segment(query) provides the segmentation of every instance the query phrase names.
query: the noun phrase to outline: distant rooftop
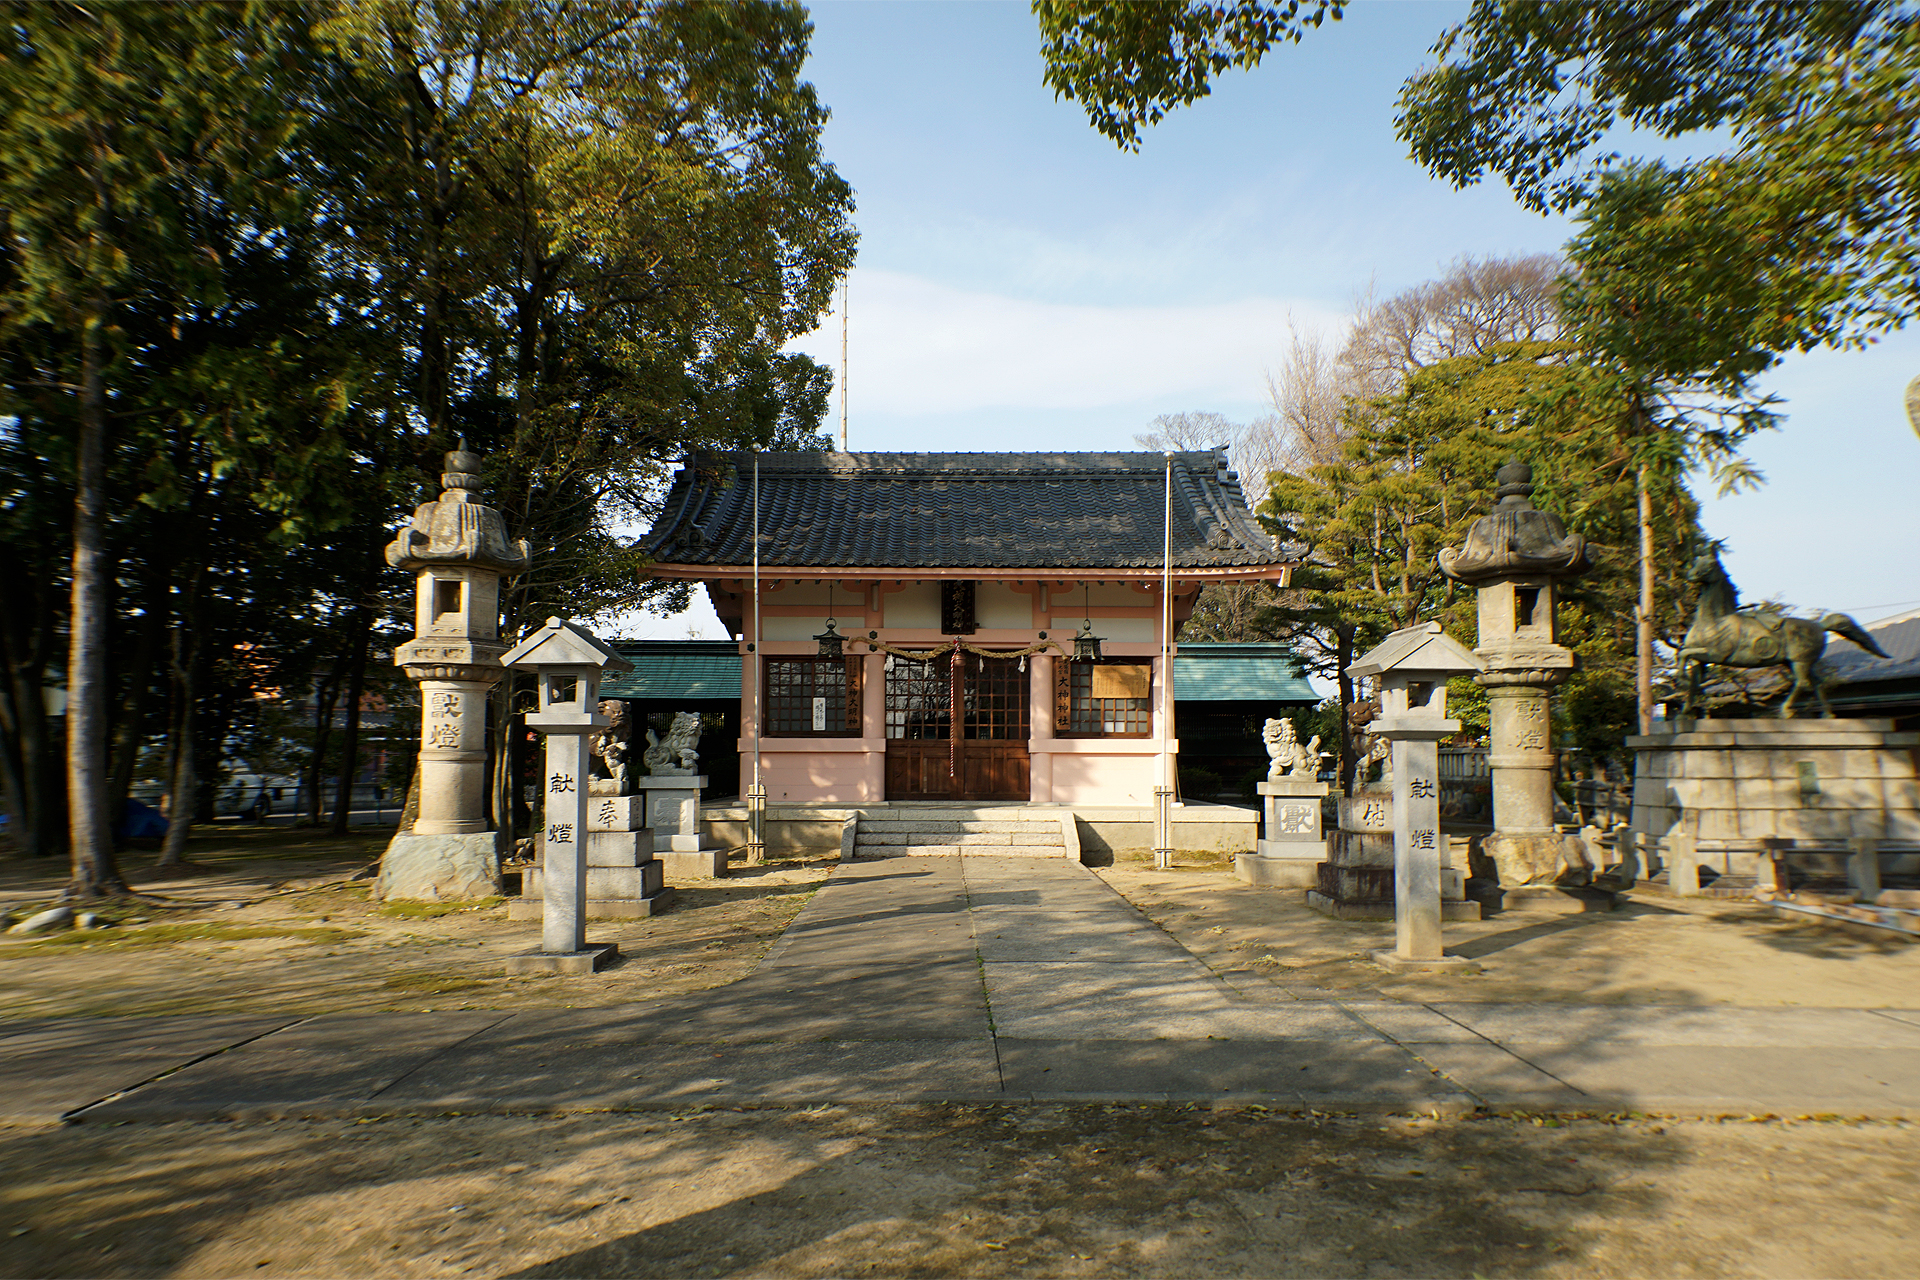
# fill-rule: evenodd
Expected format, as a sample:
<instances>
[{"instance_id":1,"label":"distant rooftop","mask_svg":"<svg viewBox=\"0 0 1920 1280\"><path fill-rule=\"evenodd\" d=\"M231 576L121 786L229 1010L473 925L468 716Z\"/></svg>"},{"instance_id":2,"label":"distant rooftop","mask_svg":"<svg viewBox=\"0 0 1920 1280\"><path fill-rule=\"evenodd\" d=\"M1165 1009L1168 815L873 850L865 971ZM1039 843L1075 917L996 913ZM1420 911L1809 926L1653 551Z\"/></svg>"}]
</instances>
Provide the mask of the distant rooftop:
<instances>
[{"instance_id":1,"label":"distant rooftop","mask_svg":"<svg viewBox=\"0 0 1920 1280\"><path fill-rule=\"evenodd\" d=\"M758 454L762 567L1066 569L1159 567L1162 561L1167 459L1156 453L812 453ZM678 472L658 522L639 547L663 566L742 566L753 561L753 453L697 454ZM1300 554L1277 546L1249 511L1236 474L1226 468L1224 453L1186 452L1173 455L1172 564L1177 568L1259 568L1296 562Z\"/></svg>"}]
</instances>

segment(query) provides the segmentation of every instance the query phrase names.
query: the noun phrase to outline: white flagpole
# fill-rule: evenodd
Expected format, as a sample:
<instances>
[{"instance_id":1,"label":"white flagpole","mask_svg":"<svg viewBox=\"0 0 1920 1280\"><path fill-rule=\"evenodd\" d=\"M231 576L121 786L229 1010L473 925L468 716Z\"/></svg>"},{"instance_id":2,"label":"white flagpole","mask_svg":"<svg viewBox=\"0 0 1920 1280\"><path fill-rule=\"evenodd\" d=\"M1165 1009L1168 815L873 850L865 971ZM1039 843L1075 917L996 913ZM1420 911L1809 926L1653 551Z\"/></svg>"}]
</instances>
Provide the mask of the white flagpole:
<instances>
[{"instance_id":1,"label":"white flagpole","mask_svg":"<svg viewBox=\"0 0 1920 1280\"><path fill-rule=\"evenodd\" d=\"M752 482L752 535L753 539L752 586L753 623L749 657L752 667L753 700L750 708L752 745L752 780L748 795L749 840L748 861L750 865L763 865L765 860L765 789L762 775L761 730L760 722L764 712L764 662L760 653L762 642L760 559L759 455L756 449L753 459Z\"/></svg>"},{"instance_id":2,"label":"white flagpole","mask_svg":"<svg viewBox=\"0 0 1920 1280\"><path fill-rule=\"evenodd\" d=\"M1161 869L1171 869L1173 864L1172 808L1175 782L1170 748L1174 707L1171 658L1171 534L1173 450L1165 453L1165 501L1163 523L1163 581L1161 627L1161 673L1159 729L1159 784L1155 789L1155 866Z\"/></svg>"}]
</instances>

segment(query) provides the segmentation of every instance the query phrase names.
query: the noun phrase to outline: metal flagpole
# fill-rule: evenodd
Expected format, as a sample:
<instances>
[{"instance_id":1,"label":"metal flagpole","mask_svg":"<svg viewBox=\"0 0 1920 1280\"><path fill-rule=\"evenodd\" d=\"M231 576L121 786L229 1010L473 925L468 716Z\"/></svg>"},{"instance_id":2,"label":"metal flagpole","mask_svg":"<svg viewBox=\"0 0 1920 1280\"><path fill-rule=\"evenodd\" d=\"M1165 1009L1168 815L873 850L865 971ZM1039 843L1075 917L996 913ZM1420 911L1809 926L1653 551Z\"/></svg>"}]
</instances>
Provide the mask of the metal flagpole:
<instances>
[{"instance_id":1,"label":"metal flagpole","mask_svg":"<svg viewBox=\"0 0 1920 1280\"><path fill-rule=\"evenodd\" d=\"M761 634L759 458L757 449L754 454L751 486L753 554L752 604L753 614L752 641L748 647L752 670L753 701L750 708L752 748L752 780L747 792L749 833L747 857L749 865L763 865L765 861L765 823L766 791L762 776L761 741L761 722L764 706L764 664L758 651L763 639Z\"/></svg>"},{"instance_id":2,"label":"metal flagpole","mask_svg":"<svg viewBox=\"0 0 1920 1280\"><path fill-rule=\"evenodd\" d=\"M1170 744L1173 710L1170 632L1171 612L1171 532L1173 451L1166 451L1165 502L1163 525L1163 589L1162 593L1159 740L1159 781L1154 790L1155 822L1154 862L1157 869L1171 869L1173 865L1172 807L1174 792Z\"/></svg>"},{"instance_id":3,"label":"metal flagpole","mask_svg":"<svg viewBox=\"0 0 1920 1280\"><path fill-rule=\"evenodd\" d=\"M841 444L843 452L849 451L848 418L848 307L849 287L847 277L843 276L841 304L843 324L840 381Z\"/></svg>"}]
</instances>

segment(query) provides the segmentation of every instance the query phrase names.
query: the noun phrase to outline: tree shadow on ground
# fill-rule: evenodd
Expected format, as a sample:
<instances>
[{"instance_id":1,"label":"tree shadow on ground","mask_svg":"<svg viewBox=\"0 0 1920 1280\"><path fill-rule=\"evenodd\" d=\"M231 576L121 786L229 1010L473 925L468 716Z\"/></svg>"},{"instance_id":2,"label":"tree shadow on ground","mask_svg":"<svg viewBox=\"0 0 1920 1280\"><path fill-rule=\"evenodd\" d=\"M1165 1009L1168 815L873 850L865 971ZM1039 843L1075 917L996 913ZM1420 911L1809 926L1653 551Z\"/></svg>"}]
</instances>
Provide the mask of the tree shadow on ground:
<instances>
[{"instance_id":1,"label":"tree shadow on ground","mask_svg":"<svg viewBox=\"0 0 1920 1280\"><path fill-rule=\"evenodd\" d=\"M974 1106L930 1104L613 1115L91 1128L0 1133L0 1149L12 1174L5 1199L20 1233L0 1243L5 1272L53 1277L197 1274L443 1274L463 1269L518 1276L1178 1274L1524 1276L1569 1268L1613 1270L1595 1250L1657 1229L1670 1205L1657 1181L1685 1172L1697 1159L1688 1138L1659 1126L1586 1123L1556 1129L1507 1120L1416 1122L1155 1106Z\"/></svg>"}]
</instances>

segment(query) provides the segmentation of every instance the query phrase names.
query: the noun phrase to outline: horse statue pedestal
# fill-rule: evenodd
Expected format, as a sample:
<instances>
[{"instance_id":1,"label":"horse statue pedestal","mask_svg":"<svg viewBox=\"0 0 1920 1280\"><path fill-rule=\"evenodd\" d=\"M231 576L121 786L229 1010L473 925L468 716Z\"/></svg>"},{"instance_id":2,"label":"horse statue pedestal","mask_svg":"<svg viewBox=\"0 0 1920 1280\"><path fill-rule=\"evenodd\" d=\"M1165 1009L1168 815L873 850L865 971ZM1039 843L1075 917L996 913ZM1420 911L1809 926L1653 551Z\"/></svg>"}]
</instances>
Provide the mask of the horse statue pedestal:
<instances>
[{"instance_id":1,"label":"horse statue pedestal","mask_svg":"<svg viewBox=\"0 0 1920 1280\"><path fill-rule=\"evenodd\" d=\"M1882 875L1920 874L1920 786L1915 764L1920 732L1896 732L1887 719L1704 719L1672 723L1647 736L1628 736L1625 744L1637 753L1631 829L1650 860L1643 874L1653 875L1655 856L1664 863L1670 891L1681 897L1750 889L1764 864L1776 856L1875 854Z\"/></svg>"}]
</instances>

